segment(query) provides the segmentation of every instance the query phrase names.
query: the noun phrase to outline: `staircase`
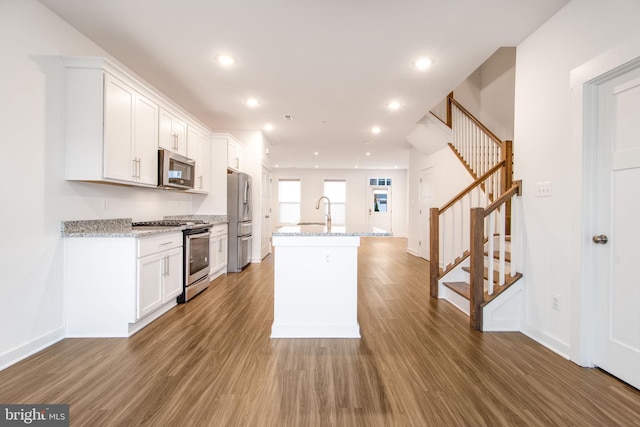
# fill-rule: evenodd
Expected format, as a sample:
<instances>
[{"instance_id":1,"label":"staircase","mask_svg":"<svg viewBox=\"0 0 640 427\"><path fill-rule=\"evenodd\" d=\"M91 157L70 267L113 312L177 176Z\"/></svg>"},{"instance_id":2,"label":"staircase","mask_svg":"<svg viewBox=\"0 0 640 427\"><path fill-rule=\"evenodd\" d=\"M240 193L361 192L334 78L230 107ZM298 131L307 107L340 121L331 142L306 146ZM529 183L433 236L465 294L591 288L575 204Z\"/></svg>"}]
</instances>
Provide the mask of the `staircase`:
<instances>
[{"instance_id":1,"label":"staircase","mask_svg":"<svg viewBox=\"0 0 640 427\"><path fill-rule=\"evenodd\" d=\"M471 327L478 330L518 330L523 286L518 281L523 275L517 271L517 260L513 249L517 248L517 224L513 219L512 200L521 194L521 181L512 182L512 141L501 141L462 106L450 94L445 102L446 118L438 117L452 129L452 142L448 145L475 180L441 208L431 208L430 215L430 291L432 297L446 299L469 315Z\"/></svg>"}]
</instances>

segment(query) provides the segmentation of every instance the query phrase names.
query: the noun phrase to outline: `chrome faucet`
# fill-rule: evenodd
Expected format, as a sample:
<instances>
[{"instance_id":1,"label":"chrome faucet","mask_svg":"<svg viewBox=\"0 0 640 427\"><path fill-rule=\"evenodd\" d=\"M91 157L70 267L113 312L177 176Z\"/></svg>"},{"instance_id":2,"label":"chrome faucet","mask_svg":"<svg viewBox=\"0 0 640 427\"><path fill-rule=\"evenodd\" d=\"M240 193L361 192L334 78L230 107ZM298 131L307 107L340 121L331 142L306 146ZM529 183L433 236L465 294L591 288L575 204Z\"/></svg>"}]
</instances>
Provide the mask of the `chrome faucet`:
<instances>
[{"instance_id":1,"label":"chrome faucet","mask_svg":"<svg viewBox=\"0 0 640 427\"><path fill-rule=\"evenodd\" d=\"M318 200L315 207L317 209L321 208L320 207L320 201L325 198L328 204L328 210L326 216L327 216L327 220L326 224L328 229L330 230L331 228L331 224L332 220L331 215L331 203L328 197L324 196L321 196Z\"/></svg>"}]
</instances>

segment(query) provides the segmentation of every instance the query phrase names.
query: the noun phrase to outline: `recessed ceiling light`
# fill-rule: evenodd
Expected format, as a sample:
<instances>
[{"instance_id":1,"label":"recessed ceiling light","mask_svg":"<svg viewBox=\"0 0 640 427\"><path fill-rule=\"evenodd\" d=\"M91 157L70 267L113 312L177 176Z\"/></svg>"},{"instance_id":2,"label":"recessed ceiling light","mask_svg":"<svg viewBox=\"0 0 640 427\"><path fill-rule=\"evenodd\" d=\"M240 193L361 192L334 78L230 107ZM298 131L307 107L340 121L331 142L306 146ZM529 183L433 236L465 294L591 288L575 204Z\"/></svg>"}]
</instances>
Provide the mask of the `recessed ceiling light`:
<instances>
[{"instance_id":1,"label":"recessed ceiling light","mask_svg":"<svg viewBox=\"0 0 640 427\"><path fill-rule=\"evenodd\" d=\"M355 165L355 169L358 169L358 165Z\"/></svg>"},{"instance_id":2,"label":"recessed ceiling light","mask_svg":"<svg viewBox=\"0 0 640 427\"><path fill-rule=\"evenodd\" d=\"M376 126L372 128L371 131L374 134L379 134L381 132L381 128L377 126Z\"/></svg>"},{"instance_id":3,"label":"recessed ceiling light","mask_svg":"<svg viewBox=\"0 0 640 427\"><path fill-rule=\"evenodd\" d=\"M318 153L317 151L313 153L316 157L317 156L319 155L319 151Z\"/></svg>"},{"instance_id":4,"label":"recessed ceiling light","mask_svg":"<svg viewBox=\"0 0 640 427\"><path fill-rule=\"evenodd\" d=\"M246 105L253 108L258 106L259 104L258 100L254 98L250 98L245 101Z\"/></svg>"},{"instance_id":5,"label":"recessed ceiling light","mask_svg":"<svg viewBox=\"0 0 640 427\"><path fill-rule=\"evenodd\" d=\"M217 61L222 65L229 66L234 64L235 63L235 59L232 57L228 55L218 55L216 58Z\"/></svg>"},{"instance_id":6,"label":"recessed ceiling light","mask_svg":"<svg viewBox=\"0 0 640 427\"><path fill-rule=\"evenodd\" d=\"M390 110L396 110L400 108L401 104L399 101L392 101L387 104L387 105Z\"/></svg>"},{"instance_id":7,"label":"recessed ceiling light","mask_svg":"<svg viewBox=\"0 0 640 427\"><path fill-rule=\"evenodd\" d=\"M414 67L419 70L425 70L429 68L432 65L433 61L429 58L420 58L414 61Z\"/></svg>"},{"instance_id":8,"label":"recessed ceiling light","mask_svg":"<svg viewBox=\"0 0 640 427\"><path fill-rule=\"evenodd\" d=\"M267 131L272 131L274 127L273 126L271 123L267 123L266 125L265 123L264 129Z\"/></svg>"},{"instance_id":9,"label":"recessed ceiling light","mask_svg":"<svg viewBox=\"0 0 640 427\"><path fill-rule=\"evenodd\" d=\"M275 168L279 168L279 165L277 164L276 163Z\"/></svg>"},{"instance_id":10,"label":"recessed ceiling light","mask_svg":"<svg viewBox=\"0 0 640 427\"><path fill-rule=\"evenodd\" d=\"M366 156L370 156L372 154L370 152L366 152Z\"/></svg>"},{"instance_id":11,"label":"recessed ceiling light","mask_svg":"<svg viewBox=\"0 0 640 427\"><path fill-rule=\"evenodd\" d=\"M319 165L315 165L315 168L319 168Z\"/></svg>"}]
</instances>

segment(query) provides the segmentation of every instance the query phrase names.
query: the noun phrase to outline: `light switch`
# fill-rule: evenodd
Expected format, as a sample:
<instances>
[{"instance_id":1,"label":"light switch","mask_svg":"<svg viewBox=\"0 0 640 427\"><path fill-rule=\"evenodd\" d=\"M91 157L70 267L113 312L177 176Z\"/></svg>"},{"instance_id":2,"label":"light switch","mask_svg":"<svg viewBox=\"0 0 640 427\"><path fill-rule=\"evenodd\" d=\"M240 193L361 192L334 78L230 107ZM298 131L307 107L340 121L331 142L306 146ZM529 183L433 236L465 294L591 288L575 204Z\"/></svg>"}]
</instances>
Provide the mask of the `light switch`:
<instances>
[{"instance_id":1,"label":"light switch","mask_svg":"<svg viewBox=\"0 0 640 427\"><path fill-rule=\"evenodd\" d=\"M549 181L545 181L547 182L539 182L537 183L536 194L537 197L550 197L552 193L551 186L551 182Z\"/></svg>"}]
</instances>

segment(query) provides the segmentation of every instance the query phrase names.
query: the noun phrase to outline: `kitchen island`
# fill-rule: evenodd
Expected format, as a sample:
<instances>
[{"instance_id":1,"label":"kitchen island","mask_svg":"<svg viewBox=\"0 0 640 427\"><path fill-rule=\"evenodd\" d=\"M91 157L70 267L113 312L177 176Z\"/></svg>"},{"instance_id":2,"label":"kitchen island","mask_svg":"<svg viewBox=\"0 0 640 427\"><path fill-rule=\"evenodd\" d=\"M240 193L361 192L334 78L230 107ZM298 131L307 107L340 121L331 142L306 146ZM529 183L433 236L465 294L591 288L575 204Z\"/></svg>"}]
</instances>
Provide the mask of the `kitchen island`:
<instances>
[{"instance_id":1,"label":"kitchen island","mask_svg":"<svg viewBox=\"0 0 640 427\"><path fill-rule=\"evenodd\" d=\"M360 332L357 318L358 252L361 236L390 236L390 233L372 233L350 232L343 227L334 226L329 230L323 225L283 226L273 233L274 258L274 322L272 326L271 338L360 338Z\"/></svg>"}]
</instances>

